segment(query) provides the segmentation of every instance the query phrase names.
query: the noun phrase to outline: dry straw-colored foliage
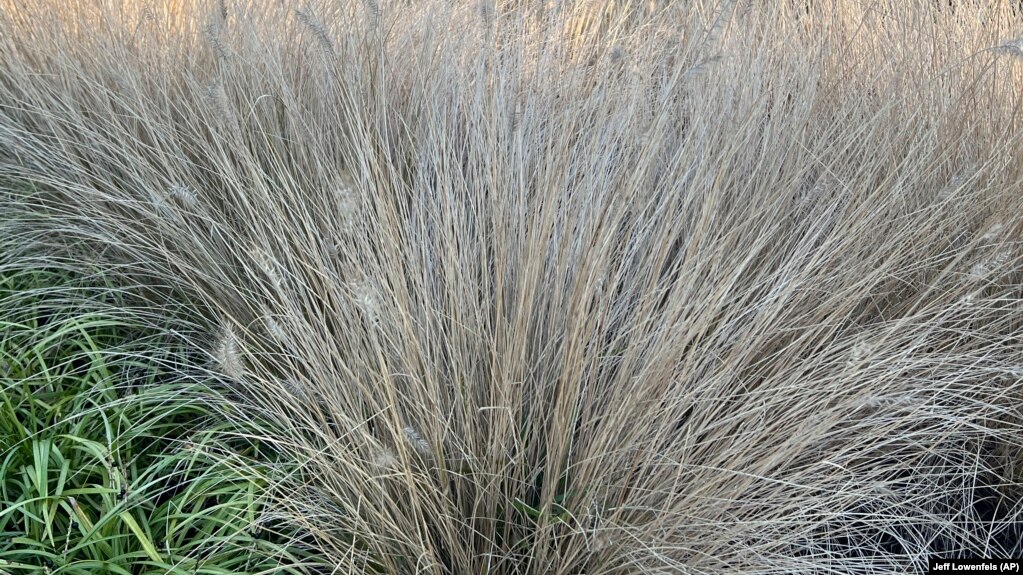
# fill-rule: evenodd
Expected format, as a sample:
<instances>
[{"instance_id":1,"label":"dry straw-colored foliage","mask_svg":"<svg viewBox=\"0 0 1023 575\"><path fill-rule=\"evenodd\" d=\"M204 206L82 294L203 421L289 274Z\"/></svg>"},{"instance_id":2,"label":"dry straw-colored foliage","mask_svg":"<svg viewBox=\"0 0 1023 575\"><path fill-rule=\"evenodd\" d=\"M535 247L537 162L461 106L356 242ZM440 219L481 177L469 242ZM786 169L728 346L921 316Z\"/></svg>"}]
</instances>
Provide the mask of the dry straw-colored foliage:
<instances>
[{"instance_id":1,"label":"dry straw-colored foliage","mask_svg":"<svg viewBox=\"0 0 1023 575\"><path fill-rule=\"evenodd\" d=\"M920 571L929 556L1019 554L1023 464L1023 247L1020 243L1023 159L1023 17L1007 2L923 1L638 2L370 0L360 2L4 0L0 20L0 229L42 265L77 265L114 274L147 314L162 313L224 382L226 417L264 420L269 440L303 469L279 478L279 510L303 526L335 573L860 573Z\"/></svg>"}]
</instances>

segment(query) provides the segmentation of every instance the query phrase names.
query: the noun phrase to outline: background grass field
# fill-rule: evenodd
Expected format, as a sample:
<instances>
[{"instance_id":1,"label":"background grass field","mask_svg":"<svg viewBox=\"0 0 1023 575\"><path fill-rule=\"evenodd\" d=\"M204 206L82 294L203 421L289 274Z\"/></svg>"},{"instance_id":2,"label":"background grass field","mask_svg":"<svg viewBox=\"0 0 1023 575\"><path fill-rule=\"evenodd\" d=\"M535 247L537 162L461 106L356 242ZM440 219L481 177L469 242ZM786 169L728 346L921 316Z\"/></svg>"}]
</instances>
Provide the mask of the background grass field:
<instances>
[{"instance_id":1,"label":"background grass field","mask_svg":"<svg viewBox=\"0 0 1023 575\"><path fill-rule=\"evenodd\" d=\"M1022 555L1023 509L1023 16L1012 3L955 1L679 2L374 1L324 2L0 0L0 441L0 573L866 573L922 571L928 558Z\"/></svg>"}]
</instances>

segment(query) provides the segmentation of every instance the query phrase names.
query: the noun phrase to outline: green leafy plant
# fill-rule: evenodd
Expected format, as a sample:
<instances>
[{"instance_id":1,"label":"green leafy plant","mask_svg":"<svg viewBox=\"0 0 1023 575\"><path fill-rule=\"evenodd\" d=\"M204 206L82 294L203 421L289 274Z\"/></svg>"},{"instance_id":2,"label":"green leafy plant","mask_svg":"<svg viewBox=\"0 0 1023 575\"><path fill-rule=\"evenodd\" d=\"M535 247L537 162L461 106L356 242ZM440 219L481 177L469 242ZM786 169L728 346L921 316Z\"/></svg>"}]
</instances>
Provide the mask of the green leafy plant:
<instances>
[{"instance_id":1,"label":"green leafy plant","mask_svg":"<svg viewBox=\"0 0 1023 575\"><path fill-rule=\"evenodd\" d=\"M84 296L84 288L61 273L33 271L7 275L0 282L0 360L3 368L0 372L0 558L3 570L14 573L206 573L297 572L301 551L276 531L277 520L264 503L271 453L257 443L240 438L237 427L213 424L218 420L201 379L187 381L167 367L183 352L130 318Z\"/></svg>"}]
</instances>

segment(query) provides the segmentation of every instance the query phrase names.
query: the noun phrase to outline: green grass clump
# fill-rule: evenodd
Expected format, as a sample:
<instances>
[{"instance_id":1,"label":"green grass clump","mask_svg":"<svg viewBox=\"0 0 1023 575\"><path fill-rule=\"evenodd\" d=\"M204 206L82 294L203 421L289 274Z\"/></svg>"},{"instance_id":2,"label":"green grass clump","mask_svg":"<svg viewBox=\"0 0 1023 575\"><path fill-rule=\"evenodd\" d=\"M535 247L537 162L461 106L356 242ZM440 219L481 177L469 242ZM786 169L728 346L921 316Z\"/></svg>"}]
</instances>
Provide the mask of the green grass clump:
<instances>
[{"instance_id":1,"label":"green grass clump","mask_svg":"<svg viewBox=\"0 0 1023 575\"><path fill-rule=\"evenodd\" d=\"M93 290L63 272L21 271L0 275L0 508L0 573L293 573L299 560L288 547L287 540L273 531L274 517L264 505L267 470L268 453L250 442L231 438L202 394L208 394L200 377L191 381L169 371L184 353L157 330L117 309L111 290Z\"/></svg>"}]
</instances>

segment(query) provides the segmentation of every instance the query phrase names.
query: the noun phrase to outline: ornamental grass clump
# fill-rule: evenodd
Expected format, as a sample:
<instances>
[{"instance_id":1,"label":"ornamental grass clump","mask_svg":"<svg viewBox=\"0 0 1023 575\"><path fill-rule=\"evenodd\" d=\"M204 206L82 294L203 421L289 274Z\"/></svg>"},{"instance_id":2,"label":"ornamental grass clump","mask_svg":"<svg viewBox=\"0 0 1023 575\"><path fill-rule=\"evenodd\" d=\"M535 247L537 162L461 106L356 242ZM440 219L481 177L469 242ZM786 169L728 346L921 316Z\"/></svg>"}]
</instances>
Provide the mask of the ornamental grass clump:
<instances>
[{"instance_id":1,"label":"ornamental grass clump","mask_svg":"<svg viewBox=\"0 0 1023 575\"><path fill-rule=\"evenodd\" d=\"M126 295L125 310L171 323L192 359L173 368L209 376L208 405L277 458L260 486L277 523L313 550L301 568L330 573L859 573L923 571L929 557L1021 555L1021 473L1012 458L1022 449L1023 185L1023 66L1003 48L1023 27L1021 15L1004 2L979 11L967 1L791 2L444 2L303 3L178 0L154 4L105 1L0 0L0 230L18 260L100 270Z\"/></svg>"}]
</instances>

